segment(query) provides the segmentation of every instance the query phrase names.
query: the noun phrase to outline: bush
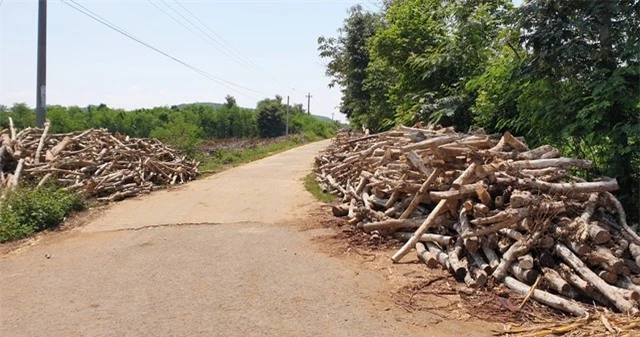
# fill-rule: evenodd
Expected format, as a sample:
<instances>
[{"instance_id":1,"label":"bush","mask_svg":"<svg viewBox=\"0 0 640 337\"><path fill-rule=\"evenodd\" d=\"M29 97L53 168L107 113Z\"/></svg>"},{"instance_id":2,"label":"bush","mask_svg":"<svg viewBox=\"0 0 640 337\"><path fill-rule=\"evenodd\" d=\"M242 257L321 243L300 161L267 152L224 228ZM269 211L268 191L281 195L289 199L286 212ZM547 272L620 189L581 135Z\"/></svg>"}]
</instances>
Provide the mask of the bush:
<instances>
[{"instance_id":1,"label":"bush","mask_svg":"<svg viewBox=\"0 0 640 337\"><path fill-rule=\"evenodd\" d=\"M278 109L278 106L275 104L271 104L260 108L258 115L257 121L259 134L263 138L273 138L278 137L284 135L285 131L285 122L282 117L281 113Z\"/></svg>"},{"instance_id":2,"label":"bush","mask_svg":"<svg viewBox=\"0 0 640 337\"><path fill-rule=\"evenodd\" d=\"M182 119L178 119L163 127L159 127L150 132L150 137L156 138L173 146L188 155L193 156L196 152L198 146L202 142L201 135L202 131L201 128L193 124L188 123Z\"/></svg>"},{"instance_id":3,"label":"bush","mask_svg":"<svg viewBox=\"0 0 640 337\"><path fill-rule=\"evenodd\" d=\"M0 242L4 242L25 237L35 232L58 226L70 212L84 209L85 205L81 196L56 188L52 186L40 189L23 189L10 193L0 206Z\"/></svg>"},{"instance_id":4,"label":"bush","mask_svg":"<svg viewBox=\"0 0 640 337\"><path fill-rule=\"evenodd\" d=\"M290 132L295 133L305 133L311 140L315 140L333 137L335 131L337 128L337 124L324 121L317 119L316 117L305 114L294 114L291 119L291 125Z\"/></svg>"}]
</instances>

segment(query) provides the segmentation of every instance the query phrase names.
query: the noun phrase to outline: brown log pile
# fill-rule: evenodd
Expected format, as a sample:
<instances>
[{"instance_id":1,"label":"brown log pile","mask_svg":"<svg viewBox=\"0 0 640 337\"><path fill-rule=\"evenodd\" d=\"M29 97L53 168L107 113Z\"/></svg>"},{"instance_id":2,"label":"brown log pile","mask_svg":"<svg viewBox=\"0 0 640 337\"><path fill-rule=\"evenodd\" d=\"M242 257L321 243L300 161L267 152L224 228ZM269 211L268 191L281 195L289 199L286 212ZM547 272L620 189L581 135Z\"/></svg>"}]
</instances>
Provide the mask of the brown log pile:
<instances>
[{"instance_id":1,"label":"brown log pile","mask_svg":"<svg viewBox=\"0 0 640 337\"><path fill-rule=\"evenodd\" d=\"M640 295L640 238L637 233L638 228L629 226L623 209L611 192L619 188L616 179L604 178L589 182L572 175L575 170L591 168L592 162L585 160L560 157L560 152L548 145L530 149L523 139L510 134L488 135L481 131L468 134L458 133L449 128L430 127L426 128L403 127L378 134L361 136L339 133L329 148L316 158L316 175L322 188L341 197L340 204L333 206L334 214L347 217L350 223L369 233L393 237L406 243L391 258L397 263L413 248L428 268L446 268L460 281L471 287L481 287L501 283L515 291L560 310L578 316L585 314L591 305L599 304L619 312L637 314Z\"/></svg>"},{"instance_id":2,"label":"brown log pile","mask_svg":"<svg viewBox=\"0 0 640 337\"><path fill-rule=\"evenodd\" d=\"M198 174L198 163L180 155L174 150L156 139L133 138L119 134L113 135L104 129L94 129L64 134L48 134L49 124L43 129L35 128L27 128L18 132L10 122L11 128L0 131L2 142L0 149L0 190L3 198L8 191L16 188L19 182L28 182L39 187L49 182L54 182L68 190L80 193L86 198L95 198L102 201L115 201L150 192L160 185L179 184L194 179Z\"/></svg>"}]
</instances>

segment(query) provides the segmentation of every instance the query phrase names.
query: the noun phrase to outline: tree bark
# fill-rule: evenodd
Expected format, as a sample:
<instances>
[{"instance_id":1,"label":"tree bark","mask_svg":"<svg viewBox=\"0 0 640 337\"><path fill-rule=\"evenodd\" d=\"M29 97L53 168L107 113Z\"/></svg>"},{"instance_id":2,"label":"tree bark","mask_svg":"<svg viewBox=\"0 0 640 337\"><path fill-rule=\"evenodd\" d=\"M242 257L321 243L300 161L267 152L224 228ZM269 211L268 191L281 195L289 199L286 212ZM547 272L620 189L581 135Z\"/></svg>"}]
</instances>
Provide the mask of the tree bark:
<instances>
[{"instance_id":1,"label":"tree bark","mask_svg":"<svg viewBox=\"0 0 640 337\"><path fill-rule=\"evenodd\" d=\"M577 257L565 246L559 243L554 246L554 252L576 271L584 280L590 283L601 293L619 310L624 313L629 313L634 314L638 312L638 309L630 302L621 297L617 292L612 291L612 287L594 273Z\"/></svg>"},{"instance_id":2,"label":"tree bark","mask_svg":"<svg viewBox=\"0 0 640 337\"><path fill-rule=\"evenodd\" d=\"M587 310L575 302L541 290L533 290L531 297L535 300L552 307L575 316L583 316L587 314ZM522 295L526 295L530 292L531 288L530 286L526 285L511 277L506 277L504 280L505 285L511 289Z\"/></svg>"}]
</instances>

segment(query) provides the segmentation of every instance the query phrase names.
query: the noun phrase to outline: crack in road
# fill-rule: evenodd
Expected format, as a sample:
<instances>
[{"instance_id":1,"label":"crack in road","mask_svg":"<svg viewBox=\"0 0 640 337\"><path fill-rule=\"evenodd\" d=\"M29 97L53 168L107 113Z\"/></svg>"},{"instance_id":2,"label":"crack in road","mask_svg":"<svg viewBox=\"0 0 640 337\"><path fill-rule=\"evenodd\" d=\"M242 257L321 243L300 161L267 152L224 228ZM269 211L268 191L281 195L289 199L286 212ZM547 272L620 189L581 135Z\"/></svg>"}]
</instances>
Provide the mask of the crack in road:
<instances>
[{"instance_id":1,"label":"crack in road","mask_svg":"<svg viewBox=\"0 0 640 337\"><path fill-rule=\"evenodd\" d=\"M107 230L99 231L104 233L113 232L138 231L142 230L151 229L170 227L179 227L202 226L209 226L232 225L245 225L249 224L258 225L272 225L264 222L253 221L247 220L249 221L227 222L191 222L179 223L157 224L134 227L136 225L124 225L129 227Z\"/></svg>"}]
</instances>

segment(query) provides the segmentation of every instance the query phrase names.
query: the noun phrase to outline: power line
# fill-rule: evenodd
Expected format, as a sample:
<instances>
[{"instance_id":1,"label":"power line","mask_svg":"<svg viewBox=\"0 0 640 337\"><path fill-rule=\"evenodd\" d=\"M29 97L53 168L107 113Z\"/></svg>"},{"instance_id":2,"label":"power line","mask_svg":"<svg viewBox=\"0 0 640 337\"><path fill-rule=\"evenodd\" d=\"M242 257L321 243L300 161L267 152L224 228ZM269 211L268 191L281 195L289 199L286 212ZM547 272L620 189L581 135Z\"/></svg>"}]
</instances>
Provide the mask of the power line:
<instances>
[{"instance_id":1,"label":"power line","mask_svg":"<svg viewBox=\"0 0 640 337\"><path fill-rule=\"evenodd\" d=\"M174 0L176 4L177 4L199 22L203 26L214 35L218 38L231 49L232 53L237 57L244 60L248 64L252 66L259 71L276 83L287 89L296 90L280 81L275 77L254 62L248 57L241 52L230 43L221 36L214 31L211 27L204 22L190 10L177 0Z\"/></svg>"},{"instance_id":2,"label":"power line","mask_svg":"<svg viewBox=\"0 0 640 337\"><path fill-rule=\"evenodd\" d=\"M196 35L204 41L222 53L242 66L245 66L240 63L225 51L223 46L219 42L212 38L208 33L204 31L181 13L167 3L163 0L160 0L165 6L178 15L184 20L192 26L199 30L199 31L210 39L208 40L201 35L185 25L179 20L167 12L161 9L164 13L170 17L175 21L188 30ZM149 0L146 0L155 6L160 9L159 7ZM212 41L215 43L214 45Z\"/></svg>"},{"instance_id":3,"label":"power line","mask_svg":"<svg viewBox=\"0 0 640 337\"><path fill-rule=\"evenodd\" d=\"M237 62L232 56L228 54L222 49L214 44L209 40L185 24L169 12L152 1L151 0L147 0L148 4L149 3L165 14L167 16L187 30L195 35L206 43L210 45L221 52L225 55ZM172 8L167 4L163 2L167 7L175 12L175 9ZM190 23L193 25L193 23L189 22Z\"/></svg>"},{"instance_id":4,"label":"power line","mask_svg":"<svg viewBox=\"0 0 640 337\"><path fill-rule=\"evenodd\" d=\"M229 85L256 93L265 94L260 92L232 82L220 78L192 65L173 56L143 41L118 27L104 18L73 0L61 0L61 2L70 7L83 14L104 25L138 43L172 60L213 81L227 88L252 99L257 99L229 86ZM73 4L69 3L68 1L72 2Z\"/></svg>"},{"instance_id":5,"label":"power line","mask_svg":"<svg viewBox=\"0 0 640 337\"><path fill-rule=\"evenodd\" d=\"M204 30L198 25L174 8L167 2L164 0L160 0L165 6L178 15L189 24L194 27L216 44L214 45L207 41L206 42L238 64L255 73L256 71L261 72L271 81L276 84L282 86L276 78L267 73L249 60L241 55L236 48L236 52L223 45L223 44L210 34ZM197 20L200 24L206 28L228 45L233 48L230 44L209 27L192 12L176 0L175 3L182 7L186 12ZM288 87L284 86L285 88L289 89ZM234 55L229 55L230 53Z\"/></svg>"}]
</instances>

